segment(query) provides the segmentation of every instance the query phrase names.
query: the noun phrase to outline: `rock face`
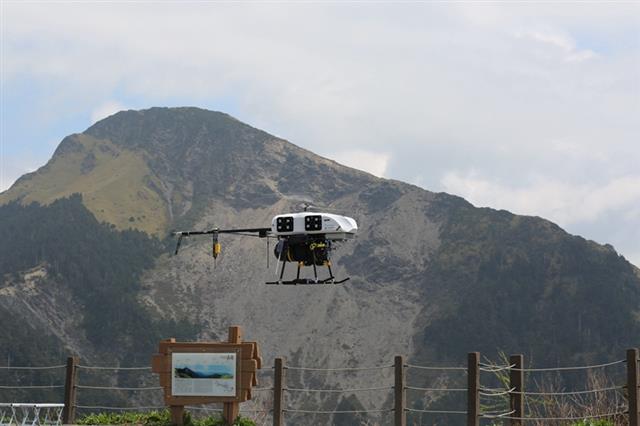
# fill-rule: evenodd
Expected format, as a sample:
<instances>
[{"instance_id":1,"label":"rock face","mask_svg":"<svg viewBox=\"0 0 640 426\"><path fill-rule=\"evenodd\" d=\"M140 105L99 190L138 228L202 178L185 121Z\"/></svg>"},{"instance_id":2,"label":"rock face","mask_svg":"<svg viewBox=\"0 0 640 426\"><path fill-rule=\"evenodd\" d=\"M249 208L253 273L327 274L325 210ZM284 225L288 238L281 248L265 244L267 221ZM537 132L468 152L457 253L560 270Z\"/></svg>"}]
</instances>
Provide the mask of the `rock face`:
<instances>
[{"instance_id":1,"label":"rock face","mask_svg":"<svg viewBox=\"0 0 640 426\"><path fill-rule=\"evenodd\" d=\"M260 341L267 365L277 356L284 356L290 364L313 366L389 365L395 354L405 354L417 362L463 363L467 352L480 350L492 357L500 351L525 353L541 366L620 358L625 347L638 346L640 283L637 270L611 248L569 235L547 220L474 207L459 197L431 192L397 181L381 179L323 158L220 113L191 108L156 109L121 112L96 124L81 134L66 137L47 166L22 178L0 197L0 203L37 201L44 204L76 192L83 193L83 203L98 219L113 224L116 229L137 229L164 239L170 229L267 226L275 214L298 210L304 200L356 218L361 229L355 241L344 243L335 256L336 275L352 277L346 284L331 286L267 286L262 283L275 275L273 258L267 271L264 240L222 236L223 253L214 269L208 239L190 239L177 256L170 256L174 241L166 239L167 249L141 277L136 298L154 318L184 320L196 325L199 338L221 338L230 324L242 324L247 338ZM291 380L339 387L345 377L305 377ZM363 406L383 405L386 395L358 395ZM371 384L371 376L350 375L350 386ZM54 332L66 347L75 348L79 338ZM390 375L378 381L391 384ZM10 291L6 280L0 291ZM59 327L51 317L51 328Z\"/></svg>"}]
</instances>

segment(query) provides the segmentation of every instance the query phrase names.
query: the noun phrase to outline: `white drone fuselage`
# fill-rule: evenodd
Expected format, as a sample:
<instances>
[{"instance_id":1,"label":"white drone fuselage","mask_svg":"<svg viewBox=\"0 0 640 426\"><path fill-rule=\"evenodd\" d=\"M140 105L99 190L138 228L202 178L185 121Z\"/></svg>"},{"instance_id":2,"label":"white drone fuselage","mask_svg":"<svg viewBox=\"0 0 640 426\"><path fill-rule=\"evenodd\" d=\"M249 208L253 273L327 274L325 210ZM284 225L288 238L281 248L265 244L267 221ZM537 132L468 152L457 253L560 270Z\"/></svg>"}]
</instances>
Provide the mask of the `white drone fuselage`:
<instances>
[{"instance_id":1,"label":"white drone fuselage","mask_svg":"<svg viewBox=\"0 0 640 426\"><path fill-rule=\"evenodd\" d=\"M325 235L326 239L336 241L350 239L354 236L358 228L356 221L352 218L345 216L328 213L314 212L301 212L297 213L282 214L274 217L271 224L271 233L276 236L280 237L296 235Z\"/></svg>"}]
</instances>

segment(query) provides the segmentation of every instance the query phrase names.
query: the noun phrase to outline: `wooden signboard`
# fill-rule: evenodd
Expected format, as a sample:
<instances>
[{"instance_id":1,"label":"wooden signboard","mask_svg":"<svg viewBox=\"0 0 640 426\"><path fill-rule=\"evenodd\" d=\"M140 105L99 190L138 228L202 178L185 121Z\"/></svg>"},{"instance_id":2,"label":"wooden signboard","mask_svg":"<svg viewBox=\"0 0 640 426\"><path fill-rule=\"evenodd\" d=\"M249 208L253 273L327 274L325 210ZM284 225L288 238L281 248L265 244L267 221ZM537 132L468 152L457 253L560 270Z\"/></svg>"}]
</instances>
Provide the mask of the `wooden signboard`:
<instances>
[{"instance_id":1,"label":"wooden signboard","mask_svg":"<svg viewBox=\"0 0 640 426\"><path fill-rule=\"evenodd\" d=\"M162 340L159 345L159 353L152 358L152 372L159 374L160 384L164 389L164 403L171 408L172 420L175 424L181 425L185 405L220 403L224 405L223 415L230 426L239 414L239 403L251 399L251 387L257 385L257 369L261 368L262 362L257 342L242 342L240 327L234 326L229 329L229 343L205 342L177 342L173 339Z\"/></svg>"}]
</instances>

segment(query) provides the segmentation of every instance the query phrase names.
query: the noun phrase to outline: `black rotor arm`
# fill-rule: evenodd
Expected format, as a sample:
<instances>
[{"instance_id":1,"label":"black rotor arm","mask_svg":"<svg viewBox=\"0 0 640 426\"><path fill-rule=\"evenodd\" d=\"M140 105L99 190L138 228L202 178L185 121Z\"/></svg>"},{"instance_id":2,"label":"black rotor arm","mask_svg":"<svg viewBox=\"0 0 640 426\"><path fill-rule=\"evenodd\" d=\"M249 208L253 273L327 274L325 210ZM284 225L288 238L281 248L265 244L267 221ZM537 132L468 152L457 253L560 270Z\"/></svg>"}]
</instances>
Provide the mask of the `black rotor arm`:
<instances>
[{"instance_id":1,"label":"black rotor arm","mask_svg":"<svg viewBox=\"0 0 640 426\"><path fill-rule=\"evenodd\" d=\"M174 254L177 255L182 242L183 237L187 237L197 235L214 235L214 239L219 234L234 234L242 236L248 236L262 238L269 237L272 228L253 228L231 229L223 229L213 228L215 229L200 231L173 231L171 234L178 237L176 248Z\"/></svg>"}]
</instances>

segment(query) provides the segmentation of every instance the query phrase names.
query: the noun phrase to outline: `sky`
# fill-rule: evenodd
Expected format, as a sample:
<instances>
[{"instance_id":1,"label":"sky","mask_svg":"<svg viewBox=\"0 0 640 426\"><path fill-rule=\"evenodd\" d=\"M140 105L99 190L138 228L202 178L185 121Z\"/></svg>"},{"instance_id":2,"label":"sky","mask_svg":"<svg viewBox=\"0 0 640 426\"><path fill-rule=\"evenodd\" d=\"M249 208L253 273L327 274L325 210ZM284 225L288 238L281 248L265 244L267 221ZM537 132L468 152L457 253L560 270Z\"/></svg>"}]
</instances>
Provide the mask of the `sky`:
<instances>
[{"instance_id":1,"label":"sky","mask_svg":"<svg viewBox=\"0 0 640 426\"><path fill-rule=\"evenodd\" d=\"M612 246L640 267L640 2L299 2L115 1L19 2L0 0L1 34L0 190L6 190L18 177L45 164L62 138L122 109L141 109L156 106L195 106L228 113L245 122L329 158L374 174L462 196L474 204L550 219L572 233Z\"/></svg>"}]
</instances>

